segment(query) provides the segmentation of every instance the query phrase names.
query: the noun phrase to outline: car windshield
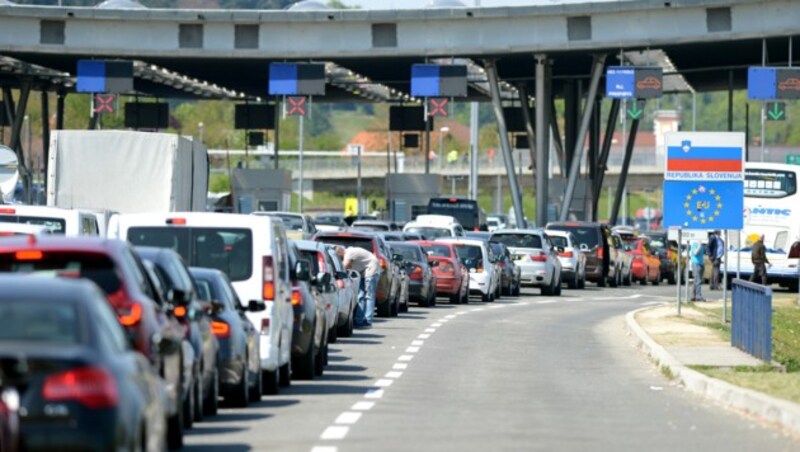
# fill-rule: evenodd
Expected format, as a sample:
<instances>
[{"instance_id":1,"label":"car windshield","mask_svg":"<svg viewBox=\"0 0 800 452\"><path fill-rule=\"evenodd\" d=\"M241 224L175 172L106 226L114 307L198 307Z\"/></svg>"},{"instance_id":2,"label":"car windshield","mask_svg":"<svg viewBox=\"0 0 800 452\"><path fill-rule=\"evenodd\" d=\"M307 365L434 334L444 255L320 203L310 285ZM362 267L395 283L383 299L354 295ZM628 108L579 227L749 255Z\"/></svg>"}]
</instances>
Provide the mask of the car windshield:
<instances>
[{"instance_id":1,"label":"car windshield","mask_svg":"<svg viewBox=\"0 0 800 452\"><path fill-rule=\"evenodd\" d=\"M447 257L451 257L451 253L449 247L445 245L426 245L422 248L428 255L432 256Z\"/></svg>"},{"instance_id":2,"label":"car windshield","mask_svg":"<svg viewBox=\"0 0 800 452\"><path fill-rule=\"evenodd\" d=\"M51 234L57 234L61 235L65 234L66 224L65 220L60 218L40 217L16 215L0 215L0 222L15 223L35 225L40 225L46 227Z\"/></svg>"},{"instance_id":3,"label":"car windshield","mask_svg":"<svg viewBox=\"0 0 800 452\"><path fill-rule=\"evenodd\" d=\"M535 234L513 233L507 234L494 234L490 240L502 243L508 247L513 248L542 248L542 244L541 237Z\"/></svg>"},{"instance_id":4,"label":"car windshield","mask_svg":"<svg viewBox=\"0 0 800 452\"><path fill-rule=\"evenodd\" d=\"M573 233L576 241L579 244L585 244L590 250L599 244L598 233L598 229L595 227L561 225L560 225L548 226L549 229L565 231L569 231Z\"/></svg>"},{"instance_id":5,"label":"car windshield","mask_svg":"<svg viewBox=\"0 0 800 452\"><path fill-rule=\"evenodd\" d=\"M392 244L391 247L393 252L402 256L404 260L409 261L420 262L424 260L420 251L419 247L404 245Z\"/></svg>"},{"instance_id":6,"label":"car windshield","mask_svg":"<svg viewBox=\"0 0 800 452\"><path fill-rule=\"evenodd\" d=\"M269 214L272 216L281 219L286 229L292 231L303 231L304 226L302 217L295 216L291 215Z\"/></svg>"},{"instance_id":7,"label":"car windshield","mask_svg":"<svg viewBox=\"0 0 800 452\"><path fill-rule=\"evenodd\" d=\"M120 290L122 283L118 275L116 266L112 260L104 254L75 251L46 251L39 254L33 254L29 257L23 258L15 253L8 253L0 255L0 272L27 273L44 276L80 278L91 280L107 294L113 294Z\"/></svg>"},{"instance_id":8,"label":"car windshield","mask_svg":"<svg viewBox=\"0 0 800 452\"><path fill-rule=\"evenodd\" d=\"M11 300L0 302L0 317L4 322L3 328L0 328L0 342L14 341L44 344L51 346L66 346L84 343L86 339L85 335L80 332L86 329L81 327L77 306L73 303L52 303L56 300L23 300Z\"/></svg>"},{"instance_id":9,"label":"car windshield","mask_svg":"<svg viewBox=\"0 0 800 452\"><path fill-rule=\"evenodd\" d=\"M549 235L548 237L555 247L565 248L569 247L568 241L566 237Z\"/></svg>"},{"instance_id":10,"label":"car windshield","mask_svg":"<svg viewBox=\"0 0 800 452\"><path fill-rule=\"evenodd\" d=\"M456 244L454 247L461 261L467 268L472 269L483 268L483 255L481 247L476 245Z\"/></svg>"},{"instance_id":11,"label":"car windshield","mask_svg":"<svg viewBox=\"0 0 800 452\"><path fill-rule=\"evenodd\" d=\"M231 281L241 281L249 279L252 272L252 257L253 249L252 234L249 229L219 228L134 227L128 230L128 240L136 246L149 246L173 249L191 266L217 269L227 274Z\"/></svg>"},{"instance_id":12,"label":"car windshield","mask_svg":"<svg viewBox=\"0 0 800 452\"><path fill-rule=\"evenodd\" d=\"M346 226L346 224L341 217L335 217L322 216L314 218L315 224L319 225L340 226Z\"/></svg>"},{"instance_id":13,"label":"car windshield","mask_svg":"<svg viewBox=\"0 0 800 452\"><path fill-rule=\"evenodd\" d=\"M416 233L422 236L424 240L434 240L438 238L446 237L450 237L452 235L449 229L445 228L429 227L411 227L405 230L407 232Z\"/></svg>"}]
</instances>

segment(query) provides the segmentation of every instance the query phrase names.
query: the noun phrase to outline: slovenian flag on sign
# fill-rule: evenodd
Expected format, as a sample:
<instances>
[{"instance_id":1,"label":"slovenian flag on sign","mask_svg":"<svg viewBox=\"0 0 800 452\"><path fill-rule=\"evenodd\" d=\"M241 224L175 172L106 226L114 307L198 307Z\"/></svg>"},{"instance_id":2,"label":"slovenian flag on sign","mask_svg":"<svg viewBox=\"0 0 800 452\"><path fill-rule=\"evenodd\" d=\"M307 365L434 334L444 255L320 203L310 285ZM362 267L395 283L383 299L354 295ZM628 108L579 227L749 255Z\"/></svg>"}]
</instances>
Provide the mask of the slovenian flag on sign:
<instances>
[{"instance_id":1,"label":"slovenian flag on sign","mask_svg":"<svg viewBox=\"0 0 800 452\"><path fill-rule=\"evenodd\" d=\"M670 146L667 150L667 172L742 172L742 147L693 147L690 141L687 140L682 142L681 146Z\"/></svg>"}]
</instances>

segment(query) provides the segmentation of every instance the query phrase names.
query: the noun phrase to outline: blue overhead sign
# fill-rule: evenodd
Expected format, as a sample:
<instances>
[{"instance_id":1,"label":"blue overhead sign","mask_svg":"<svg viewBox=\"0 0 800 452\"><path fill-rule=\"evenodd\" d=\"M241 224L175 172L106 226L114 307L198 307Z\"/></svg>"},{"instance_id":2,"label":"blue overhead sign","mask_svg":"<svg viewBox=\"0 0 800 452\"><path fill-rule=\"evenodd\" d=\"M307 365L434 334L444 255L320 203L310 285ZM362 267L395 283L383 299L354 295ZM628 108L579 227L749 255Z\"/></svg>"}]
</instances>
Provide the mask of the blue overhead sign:
<instances>
[{"instance_id":1,"label":"blue overhead sign","mask_svg":"<svg viewBox=\"0 0 800 452\"><path fill-rule=\"evenodd\" d=\"M614 99L629 99L634 97L635 83L635 72L633 67L608 67L606 73L606 97Z\"/></svg>"},{"instance_id":2,"label":"blue overhead sign","mask_svg":"<svg viewBox=\"0 0 800 452\"><path fill-rule=\"evenodd\" d=\"M325 95L325 68L324 64L312 63L271 63L269 67L269 94L281 96L300 96Z\"/></svg>"},{"instance_id":3,"label":"blue overhead sign","mask_svg":"<svg viewBox=\"0 0 800 452\"><path fill-rule=\"evenodd\" d=\"M77 66L76 92L99 93L124 93L133 91L133 63L129 61L80 60L79 59Z\"/></svg>"},{"instance_id":4,"label":"blue overhead sign","mask_svg":"<svg viewBox=\"0 0 800 452\"><path fill-rule=\"evenodd\" d=\"M743 182L673 181L665 181L663 187L663 227L678 227L686 229L743 229L744 195Z\"/></svg>"},{"instance_id":5,"label":"blue overhead sign","mask_svg":"<svg viewBox=\"0 0 800 452\"><path fill-rule=\"evenodd\" d=\"M748 70L748 99L755 100L794 99L800 99L800 68L778 67L750 67Z\"/></svg>"},{"instance_id":6,"label":"blue overhead sign","mask_svg":"<svg viewBox=\"0 0 800 452\"><path fill-rule=\"evenodd\" d=\"M421 97L465 97L467 94L467 66L461 65L413 64L412 68L411 85L411 92L412 96Z\"/></svg>"}]
</instances>

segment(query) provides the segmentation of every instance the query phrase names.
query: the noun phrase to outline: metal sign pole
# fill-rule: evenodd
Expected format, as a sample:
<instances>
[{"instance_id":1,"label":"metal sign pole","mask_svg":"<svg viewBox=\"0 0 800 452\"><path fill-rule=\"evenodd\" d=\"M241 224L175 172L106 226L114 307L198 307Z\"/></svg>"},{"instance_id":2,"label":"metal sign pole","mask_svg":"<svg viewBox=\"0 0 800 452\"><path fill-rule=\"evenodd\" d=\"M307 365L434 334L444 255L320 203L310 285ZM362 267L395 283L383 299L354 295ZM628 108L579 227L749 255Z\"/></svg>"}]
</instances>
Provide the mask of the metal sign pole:
<instances>
[{"instance_id":1,"label":"metal sign pole","mask_svg":"<svg viewBox=\"0 0 800 452\"><path fill-rule=\"evenodd\" d=\"M723 282L723 323L727 323L728 316L727 315L728 291L728 258L729 238L729 234L727 228L724 232L724 250L723 263L724 267Z\"/></svg>"},{"instance_id":2,"label":"metal sign pole","mask_svg":"<svg viewBox=\"0 0 800 452\"><path fill-rule=\"evenodd\" d=\"M739 279L741 278L740 274L741 258L742 243L741 242L741 230L737 230L737 259L736 274L736 278Z\"/></svg>"},{"instance_id":3,"label":"metal sign pole","mask_svg":"<svg viewBox=\"0 0 800 452\"><path fill-rule=\"evenodd\" d=\"M299 152L298 161L299 185L298 212L303 214L303 195L304 175L303 171L304 161L304 115L300 115L299 120L299 137L298 144Z\"/></svg>"},{"instance_id":4,"label":"metal sign pole","mask_svg":"<svg viewBox=\"0 0 800 452\"><path fill-rule=\"evenodd\" d=\"M677 274L677 282L676 286L677 296L677 315L680 316L681 314L681 266L682 257L681 254L681 243L682 239L681 234L681 229L678 229L678 251ZM666 245L669 246L669 244Z\"/></svg>"},{"instance_id":5,"label":"metal sign pole","mask_svg":"<svg viewBox=\"0 0 800 452\"><path fill-rule=\"evenodd\" d=\"M362 163L361 159L362 147L361 145L357 145L357 215L363 215L361 204L362 204Z\"/></svg>"},{"instance_id":6,"label":"metal sign pole","mask_svg":"<svg viewBox=\"0 0 800 452\"><path fill-rule=\"evenodd\" d=\"M690 245L687 240L686 252L687 250L687 261L685 271L685 298L688 304L690 299L689 294L689 270L691 266ZM697 277L697 275L694 276Z\"/></svg>"}]
</instances>

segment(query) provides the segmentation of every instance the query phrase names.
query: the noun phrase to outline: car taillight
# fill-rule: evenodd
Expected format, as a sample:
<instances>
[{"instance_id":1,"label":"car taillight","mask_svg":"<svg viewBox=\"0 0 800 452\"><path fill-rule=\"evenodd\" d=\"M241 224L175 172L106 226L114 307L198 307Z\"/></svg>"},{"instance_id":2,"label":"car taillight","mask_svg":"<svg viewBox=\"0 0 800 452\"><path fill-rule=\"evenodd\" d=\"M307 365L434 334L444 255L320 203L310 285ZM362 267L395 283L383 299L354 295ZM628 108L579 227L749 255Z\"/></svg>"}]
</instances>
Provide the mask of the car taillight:
<instances>
[{"instance_id":1,"label":"car taillight","mask_svg":"<svg viewBox=\"0 0 800 452\"><path fill-rule=\"evenodd\" d=\"M788 258L800 258L800 242L795 242L791 247L788 256Z\"/></svg>"},{"instance_id":2,"label":"car taillight","mask_svg":"<svg viewBox=\"0 0 800 452\"><path fill-rule=\"evenodd\" d=\"M129 307L125 308L118 309L118 319L120 324L125 327L130 327L135 325L141 320L142 314L142 305L138 303L132 303Z\"/></svg>"},{"instance_id":3,"label":"car taillight","mask_svg":"<svg viewBox=\"0 0 800 452\"><path fill-rule=\"evenodd\" d=\"M43 387L43 399L50 402L76 401L89 408L109 408L117 406L118 400L118 391L116 382L110 372L98 367L86 367L74 369L48 376L45 380Z\"/></svg>"},{"instance_id":4,"label":"car taillight","mask_svg":"<svg viewBox=\"0 0 800 452\"><path fill-rule=\"evenodd\" d=\"M598 247L597 256L602 259L604 255L604 251L602 247Z\"/></svg>"},{"instance_id":5,"label":"car taillight","mask_svg":"<svg viewBox=\"0 0 800 452\"><path fill-rule=\"evenodd\" d=\"M385 258L381 257L379 257L380 265L382 269L386 269L387 264Z\"/></svg>"},{"instance_id":6,"label":"car taillight","mask_svg":"<svg viewBox=\"0 0 800 452\"><path fill-rule=\"evenodd\" d=\"M547 260L547 256L544 254L539 254L535 255L530 255L530 260L534 262L546 262Z\"/></svg>"},{"instance_id":7,"label":"car taillight","mask_svg":"<svg viewBox=\"0 0 800 452\"><path fill-rule=\"evenodd\" d=\"M269 333L270 323L270 319L268 318L264 318L261 322L261 334L264 335L268 335Z\"/></svg>"},{"instance_id":8,"label":"car taillight","mask_svg":"<svg viewBox=\"0 0 800 452\"><path fill-rule=\"evenodd\" d=\"M321 272L325 272L326 268L324 256L322 252L318 250L317 255L319 270Z\"/></svg>"},{"instance_id":9,"label":"car taillight","mask_svg":"<svg viewBox=\"0 0 800 452\"><path fill-rule=\"evenodd\" d=\"M4 207L0 208L0 214L15 214L16 212L17 211L13 208L9 208Z\"/></svg>"},{"instance_id":10,"label":"car taillight","mask_svg":"<svg viewBox=\"0 0 800 452\"><path fill-rule=\"evenodd\" d=\"M292 289L291 298L291 302L292 306L295 306L302 305L302 296L299 289L298 288L294 288Z\"/></svg>"},{"instance_id":11,"label":"car taillight","mask_svg":"<svg viewBox=\"0 0 800 452\"><path fill-rule=\"evenodd\" d=\"M186 225L187 223L186 218L170 218L166 220L166 224L173 225Z\"/></svg>"},{"instance_id":12,"label":"car taillight","mask_svg":"<svg viewBox=\"0 0 800 452\"><path fill-rule=\"evenodd\" d=\"M574 253L571 251L565 251L567 252L559 253L560 258L561 257L566 257L570 258L574 256Z\"/></svg>"},{"instance_id":13,"label":"car taillight","mask_svg":"<svg viewBox=\"0 0 800 452\"><path fill-rule=\"evenodd\" d=\"M410 275L410 279L413 280L418 281L423 279L423 271L422 267L418 266L415 266L414 270L412 271Z\"/></svg>"},{"instance_id":14,"label":"car taillight","mask_svg":"<svg viewBox=\"0 0 800 452\"><path fill-rule=\"evenodd\" d=\"M15 252L15 259L21 261L41 260L43 257L42 251L38 250L23 250Z\"/></svg>"},{"instance_id":15,"label":"car taillight","mask_svg":"<svg viewBox=\"0 0 800 452\"><path fill-rule=\"evenodd\" d=\"M438 267L434 267L436 270L437 268L439 273L448 274L454 274L455 272L455 268L451 263L447 262L441 262L440 260L440 263Z\"/></svg>"},{"instance_id":16,"label":"car taillight","mask_svg":"<svg viewBox=\"0 0 800 452\"><path fill-rule=\"evenodd\" d=\"M212 320L211 325L211 330L214 335L218 338L226 338L230 337L230 326L227 322Z\"/></svg>"},{"instance_id":17,"label":"car taillight","mask_svg":"<svg viewBox=\"0 0 800 452\"><path fill-rule=\"evenodd\" d=\"M262 296L265 301L274 301L275 297L274 272L272 256L263 256L263 292Z\"/></svg>"}]
</instances>

